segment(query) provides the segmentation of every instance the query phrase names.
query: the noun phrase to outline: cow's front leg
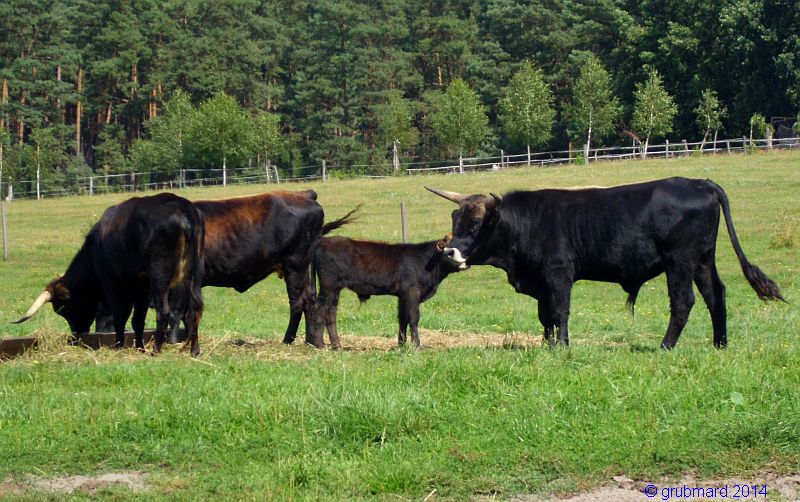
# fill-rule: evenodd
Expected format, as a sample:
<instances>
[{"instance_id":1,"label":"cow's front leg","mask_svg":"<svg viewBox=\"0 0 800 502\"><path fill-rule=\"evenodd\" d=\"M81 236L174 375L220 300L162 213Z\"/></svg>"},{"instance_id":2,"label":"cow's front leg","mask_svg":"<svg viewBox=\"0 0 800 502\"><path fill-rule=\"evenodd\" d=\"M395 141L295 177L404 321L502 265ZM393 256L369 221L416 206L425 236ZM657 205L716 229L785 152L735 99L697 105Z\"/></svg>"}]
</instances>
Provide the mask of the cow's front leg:
<instances>
[{"instance_id":1,"label":"cow's front leg","mask_svg":"<svg viewBox=\"0 0 800 502\"><path fill-rule=\"evenodd\" d=\"M403 321L407 322L411 329L411 333L412 339L416 348L420 348L420 342L418 329L418 325L420 316L419 309L419 300L413 296L411 297L401 297L399 303L400 318L402 327Z\"/></svg>"},{"instance_id":2,"label":"cow's front leg","mask_svg":"<svg viewBox=\"0 0 800 502\"><path fill-rule=\"evenodd\" d=\"M692 284L693 271L684 266L677 265L668 267L666 271L668 292L670 300L670 318L667 331L660 346L665 349L670 349L674 348L687 321L695 300Z\"/></svg>"},{"instance_id":3,"label":"cow's front leg","mask_svg":"<svg viewBox=\"0 0 800 502\"><path fill-rule=\"evenodd\" d=\"M121 349L124 347L125 337L125 328L132 309L132 302L122 297L110 288L105 291L110 310L111 310L116 338L115 349Z\"/></svg>"},{"instance_id":4,"label":"cow's front leg","mask_svg":"<svg viewBox=\"0 0 800 502\"><path fill-rule=\"evenodd\" d=\"M554 336L555 330L555 324L552 318L549 303L544 299L538 300L538 314L539 320L543 328L543 333L544 339L550 347L554 346L556 343Z\"/></svg>"},{"instance_id":5,"label":"cow's front leg","mask_svg":"<svg viewBox=\"0 0 800 502\"><path fill-rule=\"evenodd\" d=\"M571 291L573 282L567 273L551 273L548 283L549 295L545 295L548 299L551 323L555 326L557 335L557 343L569 346L568 324L570 311Z\"/></svg>"}]
</instances>

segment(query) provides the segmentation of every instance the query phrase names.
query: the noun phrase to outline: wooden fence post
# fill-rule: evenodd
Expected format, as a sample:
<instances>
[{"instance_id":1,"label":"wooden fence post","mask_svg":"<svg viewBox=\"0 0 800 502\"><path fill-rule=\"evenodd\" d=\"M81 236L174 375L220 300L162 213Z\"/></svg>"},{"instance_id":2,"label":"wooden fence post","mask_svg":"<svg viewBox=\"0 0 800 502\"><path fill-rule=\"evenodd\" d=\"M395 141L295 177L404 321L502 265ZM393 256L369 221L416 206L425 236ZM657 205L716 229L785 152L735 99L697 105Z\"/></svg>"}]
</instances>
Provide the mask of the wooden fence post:
<instances>
[{"instance_id":1,"label":"wooden fence post","mask_svg":"<svg viewBox=\"0 0 800 502\"><path fill-rule=\"evenodd\" d=\"M500 167L503 168L504 166L504 152L501 148L500 153Z\"/></svg>"},{"instance_id":2,"label":"wooden fence post","mask_svg":"<svg viewBox=\"0 0 800 502\"><path fill-rule=\"evenodd\" d=\"M405 206L403 202L400 203L401 219L401 230L402 242L405 243L407 242L407 228L406 211Z\"/></svg>"},{"instance_id":3,"label":"wooden fence post","mask_svg":"<svg viewBox=\"0 0 800 502\"><path fill-rule=\"evenodd\" d=\"M326 180L327 175L326 170L326 160L323 159L322 162L322 182L325 182Z\"/></svg>"},{"instance_id":4,"label":"wooden fence post","mask_svg":"<svg viewBox=\"0 0 800 502\"><path fill-rule=\"evenodd\" d=\"M275 173L275 179L277 184L280 184L280 180L278 171L277 166L278 165L273 165L274 175Z\"/></svg>"},{"instance_id":5,"label":"wooden fence post","mask_svg":"<svg viewBox=\"0 0 800 502\"><path fill-rule=\"evenodd\" d=\"M684 139L683 142L684 152L684 156L688 156L689 154L688 144L686 139Z\"/></svg>"},{"instance_id":6,"label":"wooden fence post","mask_svg":"<svg viewBox=\"0 0 800 502\"><path fill-rule=\"evenodd\" d=\"M669 158L669 140L665 140L665 158Z\"/></svg>"},{"instance_id":7,"label":"wooden fence post","mask_svg":"<svg viewBox=\"0 0 800 502\"><path fill-rule=\"evenodd\" d=\"M460 152L459 157L459 174L463 174L464 173L463 166L463 156Z\"/></svg>"},{"instance_id":8,"label":"wooden fence post","mask_svg":"<svg viewBox=\"0 0 800 502\"><path fill-rule=\"evenodd\" d=\"M2 214L2 226L3 248L3 260L6 261L8 260L8 232L7 227L6 206L4 201L0 201L0 211Z\"/></svg>"},{"instance_id":9,"label":"wooden fence post","mask_svg":"<svg viewBox=\"0 0 800 502\"><path fill-rule=\"evenodd\" d=\"M94 188L94 184L93 180L94 178L90 176L89 179L89 196L93 196Z\"/></svg>"},{"instance_id":10,"label":"wooden fence post","mask_svg":"<svg viewBox=\"0 0 800 502\"><path fill-rule=\"evenodd\" d=\"M726 140L726 142L727 154L730 155L731 153L730 140Z\"/></svg>"}]
</instances>

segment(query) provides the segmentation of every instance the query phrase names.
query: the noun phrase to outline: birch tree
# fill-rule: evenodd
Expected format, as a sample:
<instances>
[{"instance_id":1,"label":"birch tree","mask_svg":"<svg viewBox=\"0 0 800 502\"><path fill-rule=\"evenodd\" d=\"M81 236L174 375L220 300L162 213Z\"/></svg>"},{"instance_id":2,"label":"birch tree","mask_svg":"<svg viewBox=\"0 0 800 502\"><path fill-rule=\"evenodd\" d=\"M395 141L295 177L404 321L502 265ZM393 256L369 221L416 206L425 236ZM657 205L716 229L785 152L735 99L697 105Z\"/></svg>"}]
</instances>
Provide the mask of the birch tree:
<instances>
[{"instance_id":1,"label":"birch tree","mask_svg":"<svg viewBox=\"0 0 800 502\"><path fill-rule=\"evenodd\" d=\"M614 130L615 119L621 114L621 109L618 99L612 94L611 83L611 76L605 69L597 57L592 54L581 68L580 74L575 83L574 87L572 104L567 107L567 114L574 129L583 135L586 139L584 147L584 162L588 163L590 147L593 137L599 140L605 137Z\"/></svg>"},{"instance_id":2,"label":"birch tree","mask_svg":"<svg viewBox=\"0 0 800 502\"><path fill-rule=\"evenodd\" d=\"M552 136L551 130L555 119L555 111L553 107L553 94L544 79L543 73L526 60L519 71L512 78L506 90L506 96L500 100L500 118L507 136L512 143L526 145L528 156L528 163L531 163L531 145L537 146L546 144Z\"/></svg>"},{"instance_id":3,"label":"birch tree","mask_svg":"<svg viewBox=\"0 0 800 502\"><path fill-rule=\"evenodd\" d=\"M642 158L646 158L650 138L661 137L672 131L672 122L677 112L677 108L674 103L672 98L664 88L662 78L654 68L648 72L648 79L644 84L638 83L634 94L635 102L632 120L632 127L645 137L644 147L642 151Z\"/></svg>"}]
</instances>

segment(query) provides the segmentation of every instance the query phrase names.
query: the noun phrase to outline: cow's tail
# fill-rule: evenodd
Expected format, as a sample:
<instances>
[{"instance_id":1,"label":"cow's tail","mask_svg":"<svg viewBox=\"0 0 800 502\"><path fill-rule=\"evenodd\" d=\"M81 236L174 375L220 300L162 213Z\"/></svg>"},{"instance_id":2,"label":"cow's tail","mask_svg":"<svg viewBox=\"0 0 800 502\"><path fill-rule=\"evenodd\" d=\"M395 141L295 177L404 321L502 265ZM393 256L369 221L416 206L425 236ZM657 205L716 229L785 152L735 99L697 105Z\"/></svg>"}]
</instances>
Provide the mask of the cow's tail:
<instances>
[{"instance_id":1,"label":"cow's tail","mask_svg":"<svg viewBox=\"0 0 800 502\"><path fill-rule=\"evenodd\" d=\"M204 252L205 248L204 242L205 240L205 226L204 215L199 209L195 208L195 212L197 216L197 221L193 232L194 244L194 257L195 263L192 290L192 300L199 310L203 308L202 292L201 292L203 283L205 260Z\"/></svg>"},{"instance_id":2,"label":"cow's tail","mask_svg":"<svg viewBox=\"0 0 800 502\"><path fill-rule=\"evenodd\" d=\"M744 275L760 299L765 301L770 300L777 300L786 301L783 297L777 284L771 279L758 267L752 264L748 261L740 244L735 230L730 212L729 201L726 194L722 188L709 180L709 182L716 192L725 220L727 229L736 255L740 263Z\"/></svg>"},{"instance_id":3,"label":"cow's tail","mask_svg":"<svg viewBox=\"0 0 800 502\"><path fill-rule=\"evenodd\" d=\"M355 213L361 209L362 205L360 204L354 209L342 217L336 220L326 223L322 226L321 235L325 235L352 222L359 217Z\"/></svg>"}]
</instances>

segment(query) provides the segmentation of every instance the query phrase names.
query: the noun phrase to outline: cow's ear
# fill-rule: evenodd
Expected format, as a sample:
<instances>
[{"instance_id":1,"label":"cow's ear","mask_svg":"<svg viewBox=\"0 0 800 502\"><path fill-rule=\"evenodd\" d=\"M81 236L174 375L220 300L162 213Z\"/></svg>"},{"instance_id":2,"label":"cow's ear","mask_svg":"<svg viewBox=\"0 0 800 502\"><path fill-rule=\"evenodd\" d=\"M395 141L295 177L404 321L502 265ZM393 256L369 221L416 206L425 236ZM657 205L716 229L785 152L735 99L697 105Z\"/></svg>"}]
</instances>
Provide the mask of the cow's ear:
<instances>
[{"instance_id":1,"label":"cow's ear","mask_svg":"<svg viewBox=\"0 0 800 502\"><path fill-rule=\"evenodd\" d=\"M50 291L53 297L63 302L69 301L71 294L69 289L64 282L62 277L58 277L49 284L47 289Z\"/></svg>"},{"instance_id":2,"label":"cow's ear","mask_svg":"<svg viewBox=\"0 0 800 502\"><path fill-rule=\"evenodd\" d=\"M502 196L498 194L494 193L490 193L492 200L487 203L487 209L494 209L498 207L502 204Z\"/></svg>"},{"instance_id":3,"label":"cow's ear","mask_svg":"<svg viewBox=\"0 0 800 502\"><path fill-rule=\"evenodd\" d=\"M452 232L450 232L441 239L436 243L436 248L438 252L442 252L445 249L452 239Z\"/></svg>"}]
</instances>

